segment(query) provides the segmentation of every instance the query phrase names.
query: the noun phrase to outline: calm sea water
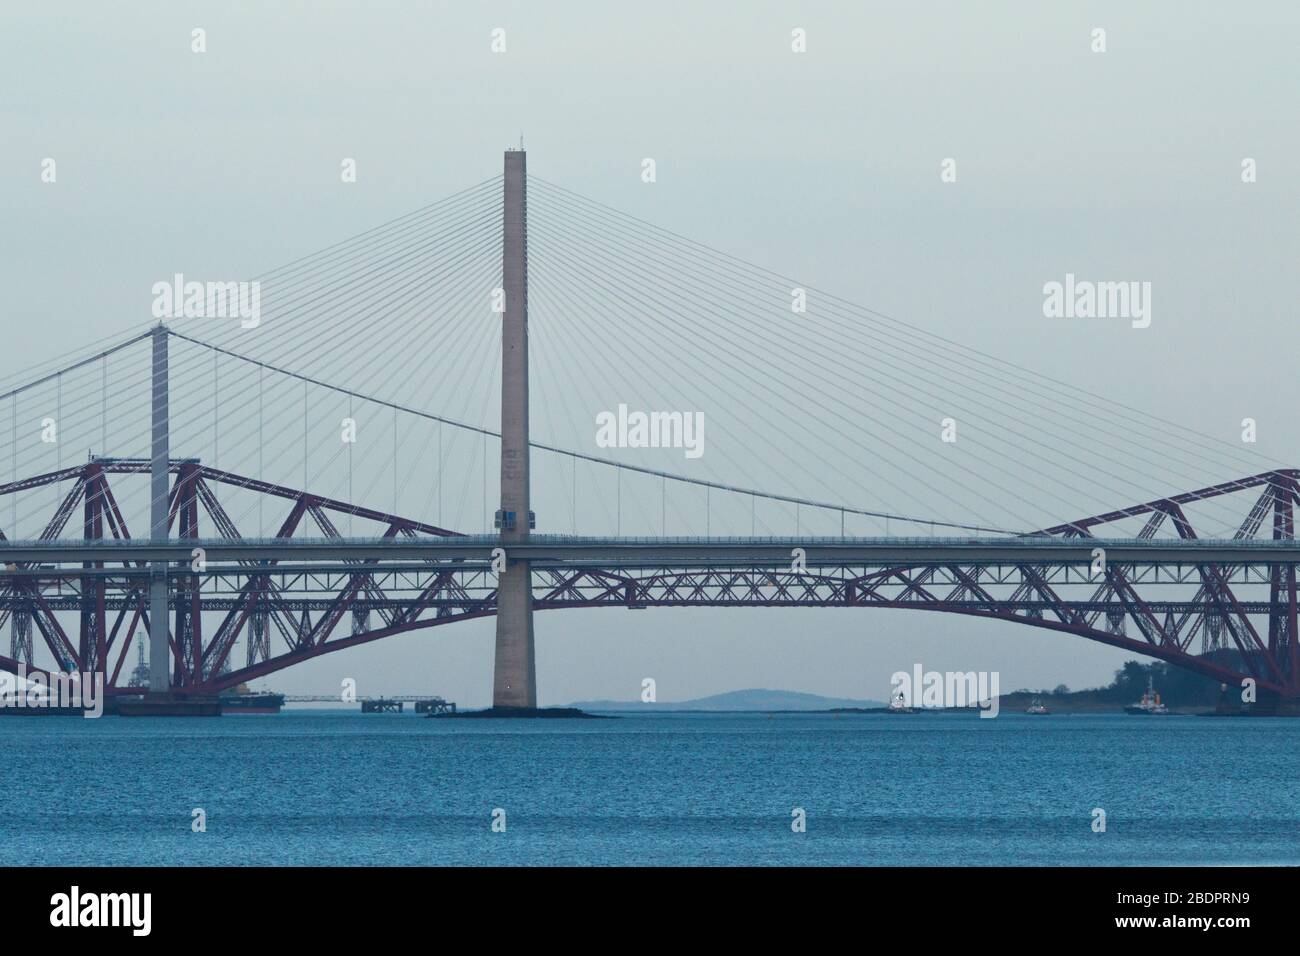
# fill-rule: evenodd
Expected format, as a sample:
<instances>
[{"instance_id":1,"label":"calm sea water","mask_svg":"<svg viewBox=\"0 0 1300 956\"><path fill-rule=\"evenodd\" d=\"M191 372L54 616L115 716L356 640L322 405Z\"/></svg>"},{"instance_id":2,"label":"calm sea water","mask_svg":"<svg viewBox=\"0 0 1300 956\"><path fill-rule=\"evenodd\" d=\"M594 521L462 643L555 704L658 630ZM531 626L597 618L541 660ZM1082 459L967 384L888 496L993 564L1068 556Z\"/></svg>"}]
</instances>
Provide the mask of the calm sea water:
<instances>
[{"instance_id":1,"label":"calm sea water","mask_svg":"<svg viewBox=\"0 0 1300 956\"><path fill-rule=\"evenodd\" d=\"M1300 720L1002 715L993 721L970 715L638 715L599 721L430 720L411 715L301 712L213 719L0 718L0 835L10 860L52 864L1049 864L1300 864ZM191 833L192 809L206 810L207 832ZM791 811L806 810L807 832L791 832ZM1105 834L1090 830L1095 806L1108 814ZM491 832L493 809L505 810L506 832Z\"/></svg>"}]
</instances>

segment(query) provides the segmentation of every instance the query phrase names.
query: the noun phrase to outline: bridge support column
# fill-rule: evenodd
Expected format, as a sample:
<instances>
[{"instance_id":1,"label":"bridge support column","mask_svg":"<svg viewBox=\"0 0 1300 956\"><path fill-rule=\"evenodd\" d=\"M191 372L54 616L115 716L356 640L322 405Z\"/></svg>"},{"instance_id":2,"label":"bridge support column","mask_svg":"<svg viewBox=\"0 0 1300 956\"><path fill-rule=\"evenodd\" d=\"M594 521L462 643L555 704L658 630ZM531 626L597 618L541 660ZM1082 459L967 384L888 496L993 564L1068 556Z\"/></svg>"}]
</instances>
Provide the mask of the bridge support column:
<instances>
[{"instance_id":1,"label":"bridge support column","mask_svg":"<svg viewBox=\"0 0 1300 956\"><path fill-rule=\"evenodd\" d=\"M151 422L152 426L151 491L151 539L156 542L166 541L168 534L169 486L168 332L160 322L153 332ZM166 562L153 562L151 566L149 635L150 653L150 694L165 694L170 691L171 679L168 633L168 591Z\"/></svg>"},{"instance_id":2,"label":"bridge support column","mask_svg":"<svg viewBox=\"0 0 1300 956\"><path fill-rule=\"evenodd\" d=\"M104 580L88 577L83 579L80 615L80 658L83 671L103 675L107 685L105 658L105 614L106 586ZM83 498L83 538L88 542L99 542L104 536L104 481L102 464L93 461L84 469L85 487ZM104 562L87 561L82 563L85 569L103 569Z\"/></svg>"},{"instance_id":3,"label":"bridge support column","mask_svg":"<svg viewBox=\"0 0 1300 956\"><path fill-rule=\"evenodd\" d=\"M493 707L530 708L537 707L531 573L528 563L509 561L510 546L527 540L534 519L530 509L526 225L526 154L522 149L506 151L504 161L503 241L503 286L501 444L501 506L495 517L509 564L498 581L493 698Z\"/></svg>"}]
</instances>

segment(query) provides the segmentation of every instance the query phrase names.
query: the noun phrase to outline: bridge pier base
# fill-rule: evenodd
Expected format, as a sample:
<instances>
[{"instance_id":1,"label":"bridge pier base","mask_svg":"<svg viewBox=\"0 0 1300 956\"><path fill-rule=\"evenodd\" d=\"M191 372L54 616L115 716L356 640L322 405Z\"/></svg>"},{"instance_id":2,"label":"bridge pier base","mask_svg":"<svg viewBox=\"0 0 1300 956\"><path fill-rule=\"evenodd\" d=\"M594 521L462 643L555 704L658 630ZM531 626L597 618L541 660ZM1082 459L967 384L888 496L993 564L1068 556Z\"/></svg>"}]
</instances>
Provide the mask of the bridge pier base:
<instances>
[{"instance_id":1,"label":"bridge pier base","mask_svg":"<svg viewBox=\"0 0 1300 956\"><path fill-rule=\"evenodd\" d=\"M1230 684L1224 684L1221 690L1220 698L1214 710L1207 715L1214 716L1243 717L1300 717L1300 697L1286 697L1272 693L1262 691L1254 702L1246 703L1241 701L1239 688Z\"/></svg>"},{"instance_id":2,"label":"bridge pier base","mask_svg":"<svg viewBox=\"0 0 1300 956\"><path fill-rule=\"evenodd\" d=\"M531 572L526 561L511 566L499 576L494 673L493 705L497 708L537 708L537 703L531 581Z\"/></svg>"},{"instance_id":3,"label":"bridge pier base","mask_svg":"<svg viewBox=\"0 0 1300 956\"><path fill-rule=\"evenodd\" d=\"M1285 717L1300 717L1300 698L1290 697L1283 697L1265 693L1260 695L1258 699L1254 704L1243 706L1240 711L1243 715Z\"/></svg>"}]
</instances>

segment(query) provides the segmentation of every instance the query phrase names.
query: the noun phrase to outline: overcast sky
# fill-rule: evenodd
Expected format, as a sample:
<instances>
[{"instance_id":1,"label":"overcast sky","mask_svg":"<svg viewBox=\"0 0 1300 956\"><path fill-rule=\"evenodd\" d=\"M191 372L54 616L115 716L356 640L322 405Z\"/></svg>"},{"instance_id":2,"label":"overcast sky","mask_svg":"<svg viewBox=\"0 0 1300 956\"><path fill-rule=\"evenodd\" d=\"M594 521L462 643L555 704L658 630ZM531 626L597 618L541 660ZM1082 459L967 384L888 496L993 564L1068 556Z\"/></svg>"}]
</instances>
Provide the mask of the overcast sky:
<instances>
[{"instance_id":1,"label":"overcast sky","mask_svg":"<svg viewBox=\"0 0 1300 956\"><path fill-rule=\"evenodd\" d=\"M1296 465L1300 426L1294 411L1300 159L1300 6L1277 3L745 3L258 3L6 4L0 36L0 270L5 290L0 379L19 382L25 369L95 339L148 324L150 284L174 273L252 276L499 173L502 149L525 137L531 172L675 231L1004 358L1234 443L1244 416L1258 420L1260 455ZM883 697L894 669L999 669L1002 687L1102 684L1125 654L1046 631L914 613L845 610L549 612L537 617L539 695L546 705L593 697L634 698L648 676L666 701L759 685L856 697ZM386 640L281 672L268 683L287 692L333 692L342 676L359 677L362 693L433 691L472 706L490 698L492 621L477 621ZM1041 287L1066 273L1153 283L1152 325L1045 320ZM341 158L357 158L357 183L340 184ZM643 157L658 163L653 188L640 179ZM807 53L791 52L792 29L806 29ZM941 162L956 159L957 182L941 182ZM491 52L492 29L505 29L507 52ZM206 53L191 51L193 29L206 30ZM41 182L44 159L57 161L57 181ZM1245 158L1254 159L1257 182L1241 181ZM1094 52L1096 28L1105 29L1105 52Z\"/></svg>"}]
</instances>

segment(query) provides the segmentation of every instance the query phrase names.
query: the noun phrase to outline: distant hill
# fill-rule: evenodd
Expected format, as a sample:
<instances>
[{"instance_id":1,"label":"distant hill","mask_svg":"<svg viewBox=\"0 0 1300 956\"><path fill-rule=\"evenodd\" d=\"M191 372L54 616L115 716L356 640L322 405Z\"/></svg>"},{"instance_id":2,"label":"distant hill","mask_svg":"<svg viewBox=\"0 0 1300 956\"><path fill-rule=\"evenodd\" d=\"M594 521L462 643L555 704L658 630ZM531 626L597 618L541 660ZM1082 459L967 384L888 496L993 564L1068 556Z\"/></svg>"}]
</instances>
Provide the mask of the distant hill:
<instances>
[{"instance_id":1,"label":"distant hill","mask_svg":"<svg viewBox=\"0 0 1300 956\"><path fill-rule=\"evenodd\" d=\"M638 701L592 700L575 702L567 706L589 711L818 711L840 708L876 708L886 706L882 701L835 698L802 692L764 689L744 689L683 701L648 703Z\"/></svg>"}]
</instances>

